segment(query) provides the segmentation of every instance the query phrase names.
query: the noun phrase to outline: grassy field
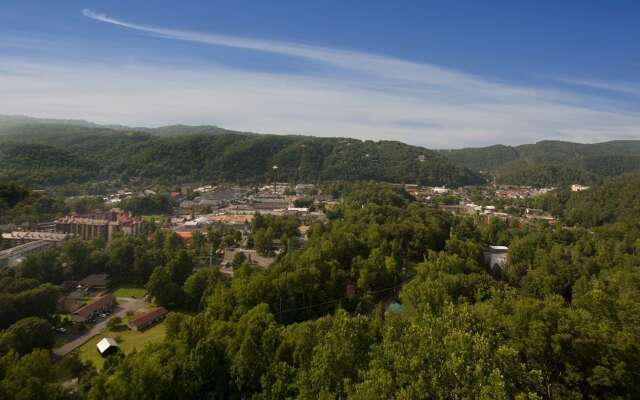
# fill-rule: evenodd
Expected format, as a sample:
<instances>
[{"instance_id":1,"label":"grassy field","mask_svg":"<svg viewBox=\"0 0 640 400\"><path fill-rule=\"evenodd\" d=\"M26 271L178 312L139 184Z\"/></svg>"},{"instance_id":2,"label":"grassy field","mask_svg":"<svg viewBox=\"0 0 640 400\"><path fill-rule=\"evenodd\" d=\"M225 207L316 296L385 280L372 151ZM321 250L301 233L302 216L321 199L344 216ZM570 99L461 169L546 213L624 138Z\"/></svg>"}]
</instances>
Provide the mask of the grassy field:
<instances>
[{"instance_id":1,"label":"grassy field","mask_svg":"<svg viewBox=\"0 0 640 400\"><path fill-rule=\"evenodd\" d=\"M115 290L111 293L117 298L127 297L128 298L142 298L146 295L147 291L143 287L132 285L125 284L120 286Z\"/></svg>"},{"instance_id":2,"label":"grassy field","mask_svg":"<svg viewBox=\"0 0 640 400\"><path fill-rule=\"evenodd\" d=\"M126 354L131 353L134 349L141 350L147 344L160 342L166 337L166 328L164 322L160 322L148 330L141 332L130 330L126 330L113 332L106 330L89 341L73 352L79 354L81 361L91 361L97 369L101 369L104 361L97 351L96 344L105 337L111 337L117 340L120 338L119 344L120 350Z\"/></svg>"}]
</instances>

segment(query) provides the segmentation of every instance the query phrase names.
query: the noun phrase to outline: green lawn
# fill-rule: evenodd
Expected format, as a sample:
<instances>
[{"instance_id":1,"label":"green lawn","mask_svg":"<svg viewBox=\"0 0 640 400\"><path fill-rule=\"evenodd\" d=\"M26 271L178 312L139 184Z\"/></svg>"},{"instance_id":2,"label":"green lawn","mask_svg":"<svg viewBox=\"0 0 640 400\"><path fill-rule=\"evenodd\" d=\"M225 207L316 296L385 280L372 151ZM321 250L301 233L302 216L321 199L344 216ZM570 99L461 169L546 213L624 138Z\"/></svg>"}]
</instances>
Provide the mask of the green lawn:
<instances>
[{"instance_id":1,"label":"green lawn","mask_svg":"<svg viewBox=\"0 0 640 400\"><path fill-rule=\"evenodd\" d=\"M78 353L81 360L92 362L96 368L101 369L104 361L97 351L96 344L105 337L111 337L118 340L118 335L121 340L119 343L120 350L126 354L131 353L134 349L141 350L147 344L160 342L166 337L166 328L164 322L160 322L149 329L142 332L127 330L113 332L107 329L74 351L74 353Z\"/></svg>"},{"instance_id":2,"label":"green lawn","mask_svg":"<svg viewBox=\"0 0 640 400\"><path fill-rule=\"evenodd\" d=\"M128 298L143 298L147 293L146 289L142 287L130 284L124 284L119 286L114 290L112 294L117 298L127 297Z\"/></svg>"}]
</instances>

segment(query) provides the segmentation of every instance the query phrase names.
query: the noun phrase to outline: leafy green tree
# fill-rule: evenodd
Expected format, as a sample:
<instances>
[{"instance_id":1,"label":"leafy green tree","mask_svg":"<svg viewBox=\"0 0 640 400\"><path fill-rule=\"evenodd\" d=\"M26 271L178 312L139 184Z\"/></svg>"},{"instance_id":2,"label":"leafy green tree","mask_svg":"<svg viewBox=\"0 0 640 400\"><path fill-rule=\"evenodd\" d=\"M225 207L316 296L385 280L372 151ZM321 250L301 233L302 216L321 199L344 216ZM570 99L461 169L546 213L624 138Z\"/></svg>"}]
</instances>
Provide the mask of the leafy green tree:
<instances>
[{"instance_id":1,"label":"leafy green tree","mask_svg":"<svg viewBox=\"0 0 640 400\"><path fill-rule=\"evenodd\" d=\"M131 271L134 261L135 247L133 238L126 236L118 236L110 242L106 250L106 252L108 259L107 267L114 280L125 279Z\"/></svg>"},{"instance_id":2,"label":"leafy green tree","mask_svg":"<svg viewBox=\"0 0 640 400\"><path fill-rule=\"evenodd\" d=\"M235 334L226 348L227 355L231 361L230 370L231 378L241 394L246 396L261 389L261 376L268 371L279 342L279 328L276 323L266 304L261 304L249 311L238 321Z\"/></svg>"},{"instance_id":3,"label":"leafy green tree","mask_svg":"<svg viewBox=\"0 0 640 400\"><path fill-rule=\"evenodd\" d=\"M248 259L245 253L241 251L239 251L235 253L235 254L232 261L232 265L234 268L238 268L248 260Z\"/></svg>"},{"instance_id":4,"label":"leafy green tree","mask_svg":"<svg viewBox=\"0 0 640 400\"><path fill-rule=\"evenodd\" d=\"M174 281L171 274L166 267L156 267L153 273L152 273L146 286L149 293L154 299L156 303L161 306L173 306L178 305L182 302L183 294L181 287Z\"/></svg>"},{"instance_id":5,"label":"leafy green tree","mask_svg":"<svg viewBox=\"0 0 640 400\"><path fill-rule=\"evenodd\" d=\"M75 398L71 394L64 390L58 379L55 366L53 365L48 351L44 350L38 350L21 357L17 353L12 351L0 358L0 398L23 400L52 399L66 399Z\"/></svg>"},{"instance_id":6,"label":"leafy green tree","mask_svg":"<svg viewBox=\"0 0 640 400\"><path fill-rule=\"evenodd\" d=\"M62 282L64 278L64 273L62 264L59 259L59 252L55 249L46 249L48 250L29 256L17 266L17 275L23 277L36 279L42 282L48 282L58 284Z\"/></svg>"},{"instance_id":7,"label":"leafy green tree","mask_svg":"<svg viewBox=\"0 0 640 400\"><path fill-rule=\"evenodd\" d=\"M204 269L194 273L187 278L183 286L183 290L185 294L185 305L192 310L199 310L204 296L208 289L218 281L218 272L212 269Z\"/></svg>"},{"instance_id":8,"label":"leafy green tree","mask_svg":"<svg viewBox=\"0 0 640 400\"><path fill-rule=\"evenodd\" d=\"M254 246L257 252L261 255L270 255L274 252L273 236L273 232L270 227L266 229L261 229L253 233L253 240Z\"/></svg>"},{"instance_id":9,"label":"leafy green tree","mask_svg":"<svg viewBox=\"0 0 640 400\"><path fill-rule=\"evenodd\" d=\"M37 348L48 350L53 347L54 341L53 328L46 320L36 317L28 317L22 319L10 326L7 330L3 332L0 341L0 346L4 351L13 350L20 354L26 354Z\"/></svg>"},{"instance_id":10,"label":"leafy green tree","mask_svg":"<svg viewBox=\"0 0 640 400\"><path fill-rule=\"evenodd\" d=\"M174 281L178 285L182 285L190 274L193 272L194 266L194 259L188 252L184 250L180 250L174 257L169 260L166 267L171 275Z\"/></svg>"}]
</instances>

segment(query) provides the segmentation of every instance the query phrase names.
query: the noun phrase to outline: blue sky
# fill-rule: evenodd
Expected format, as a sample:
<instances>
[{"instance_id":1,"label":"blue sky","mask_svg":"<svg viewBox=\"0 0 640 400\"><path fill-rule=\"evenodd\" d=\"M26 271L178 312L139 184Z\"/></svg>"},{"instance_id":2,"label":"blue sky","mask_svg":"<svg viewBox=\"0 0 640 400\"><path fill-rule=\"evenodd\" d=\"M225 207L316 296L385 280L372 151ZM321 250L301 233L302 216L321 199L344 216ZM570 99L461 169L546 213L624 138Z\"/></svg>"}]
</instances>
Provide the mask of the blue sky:
<instances>
[{"instance_id":1,"label":"blue sky","mask_svg":"<svg viewBox=\"0 0 640 400\"><path fill-rule=\"evenodd\" d=\"M0 6L0 113L57 118L78 118L103 123L155 126L178 123L219 125L226 128L261 132L397 140L435 148L527 143L548 139L589 142L640 137L640 3L636 1L383 1L152 1L55 1L4 0Z\"/></svg>"}]
</instances>

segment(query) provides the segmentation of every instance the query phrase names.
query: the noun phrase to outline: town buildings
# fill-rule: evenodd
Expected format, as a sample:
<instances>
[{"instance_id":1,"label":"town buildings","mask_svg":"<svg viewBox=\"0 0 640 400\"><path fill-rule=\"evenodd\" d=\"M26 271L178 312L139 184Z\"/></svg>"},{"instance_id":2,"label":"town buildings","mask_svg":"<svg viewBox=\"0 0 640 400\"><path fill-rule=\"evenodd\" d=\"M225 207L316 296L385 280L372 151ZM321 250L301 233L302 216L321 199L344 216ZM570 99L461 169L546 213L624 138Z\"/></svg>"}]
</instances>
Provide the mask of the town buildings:
<instances>
[{"instance_id":1,"label":"town buildings","mask_svg":"<svg viewBox=\"0 0 640 400\"><path fill-rule=\"evenodd\" d=\"M143 221L138 218L134 218L132 214L116 208L103 212L95 212L85 215L68 215L55 221L56 231L63 233L72 234L84 240L102 239L106 241L111 241L116 233L120 232L126 235L137 235L141 233L143 228Z\"/></svg>"}]
</instances>

